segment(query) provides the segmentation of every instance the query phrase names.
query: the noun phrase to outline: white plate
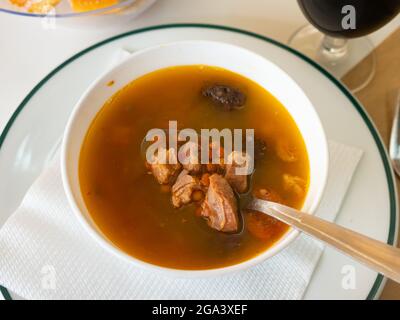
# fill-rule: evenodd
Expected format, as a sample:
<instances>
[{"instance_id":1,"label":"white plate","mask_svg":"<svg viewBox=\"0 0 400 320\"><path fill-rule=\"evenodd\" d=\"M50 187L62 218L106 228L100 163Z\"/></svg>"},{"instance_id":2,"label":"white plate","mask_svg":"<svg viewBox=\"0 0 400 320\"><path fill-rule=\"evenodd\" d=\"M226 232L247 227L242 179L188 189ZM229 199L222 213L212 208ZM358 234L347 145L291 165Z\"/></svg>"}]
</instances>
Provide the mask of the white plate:
<instances>
[{"instance_id":1,"label":"white plate","mask_svg":"<svg viewBox=\"0 0 400 320\"><path fill-rule=\"evenodd\" d=\"M362 107L346 90L339 82L314 63L298 53L283 45L265 37L241 30L218 26L186 24L151 27L133 31L111 38L95 45L79 53L65 62L54 70L36 86L23 101L9 122L0 138L0 226L4 223L11 213L16 209L27 189L52 157L59 144L59 140L72 108L88 85L104 71L118 48L124 48L133 51L158 44L172 41L202 39L222 41L245 47L266 57L286 71L302 88L315 106L323 124L328 138L363 149L365 154L355 175L341 210L336 221L342 225L377 239L393 244L396 238L397 222L397 208L393 175L384 146L374 126ZM330 248L326 248L318 265L305 295L306 299L369 299L378 297L385 281L383 277ZM355 268L355 288L349 289L342 285L348 265ZM7 299L12 296L3 288L3 294ZM321 214L322 218L330 218Z\"/></svg>"}]
</instances>

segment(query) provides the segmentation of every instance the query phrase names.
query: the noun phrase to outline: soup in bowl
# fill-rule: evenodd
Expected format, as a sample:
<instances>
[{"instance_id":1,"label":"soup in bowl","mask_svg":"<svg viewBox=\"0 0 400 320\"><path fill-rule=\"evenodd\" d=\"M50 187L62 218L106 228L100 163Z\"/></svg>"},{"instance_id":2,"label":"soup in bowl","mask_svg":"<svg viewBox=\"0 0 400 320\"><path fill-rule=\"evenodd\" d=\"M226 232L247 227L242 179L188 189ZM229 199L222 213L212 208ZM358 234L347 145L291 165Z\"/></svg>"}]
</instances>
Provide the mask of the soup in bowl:
<instances>
[{"instance_id":1,"label":"soup in bowl","mask_svg":"<svg viewBox=\"0 0 400 320\"><path fill-rule=\"evenodd\" d=\"M186 41L157 46L136 53L97 80L86 92L76 106L68 123L63 143L62 178L68 199L74 211L89 233L100 243L114 253L138 265L180 276L194 276L215 275L248 267L269 258L285 247L298 235L298 231L264 214L245 209L246 199L252 196L284 204L312 214L316 210L326 183L328 167L328 150L324 132L314 108L301 89L285 72L269 61L245 49L224 43L204 41Z\"/></svg>"}]
</instances>

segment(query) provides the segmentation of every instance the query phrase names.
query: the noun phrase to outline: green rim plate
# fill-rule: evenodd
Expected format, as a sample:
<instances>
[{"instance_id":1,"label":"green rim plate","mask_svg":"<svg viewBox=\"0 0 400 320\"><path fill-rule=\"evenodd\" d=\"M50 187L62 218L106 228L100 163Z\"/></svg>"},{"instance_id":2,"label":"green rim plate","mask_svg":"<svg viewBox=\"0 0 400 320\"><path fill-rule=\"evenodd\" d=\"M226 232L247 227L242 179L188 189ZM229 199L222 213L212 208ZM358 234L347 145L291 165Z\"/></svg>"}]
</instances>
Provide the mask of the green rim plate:
<instances>
[{"instance_id":1,"label":"green rim plate","mask_svg":"<svg viewBox=\"0 0 400 320\"><path fill-rule=\"evenodd\" d=\"M142 33L154 30L170 28L184 28L189 27L215 29L223 30L247 35L273 44L297 56L318 70L339 88L345 96L349 99L364 121L373 137L379 151L384 167L387 179L390 199L390 222L389 233L387 243L393 246L394 242L396 221L396 201L394 181L391 166L385 150L385 147L374 125L365 110L352 94L351 94L343 84L322 67L309 58L297 51L275 40L259 34L244 30L226 26L190 23L172 24L157 25L144 28L138 29L117 35L100 42L81 51L65 61L53 70L36 85L23 100L11 117L5 127L0 137L0 149L15 120L35 93L49 80L59 71L73 61L79 58L85 54L95 49L118 39L135 34ZM384 278L380 273L379 273L366 299L375 299ZM12 300L11 295L5 287L0 286L0 290L6 300Z\"/></svg>"}]
</instances>

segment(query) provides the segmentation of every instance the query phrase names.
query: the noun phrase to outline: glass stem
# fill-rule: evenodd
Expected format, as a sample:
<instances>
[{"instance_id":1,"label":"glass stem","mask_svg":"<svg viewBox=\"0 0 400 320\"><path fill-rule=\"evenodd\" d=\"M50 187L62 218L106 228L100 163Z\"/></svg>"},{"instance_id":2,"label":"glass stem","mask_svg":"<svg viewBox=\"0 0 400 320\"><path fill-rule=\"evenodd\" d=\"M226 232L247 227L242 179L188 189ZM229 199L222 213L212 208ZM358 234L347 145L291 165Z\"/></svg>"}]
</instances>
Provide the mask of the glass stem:
<instances>
[{"instance_id":1,"label":"glass stem","mask_svg":"<svg viewBox=\"0 0 400 320\"><path fill-rule=\"evenodd\" d=\"M337 38L325 35L321 45L322 49L322 54L326 60L326 62L334 63L339 60L345 57L348 53L348 41L347 39Z\"/></svg>"}]
</instances>

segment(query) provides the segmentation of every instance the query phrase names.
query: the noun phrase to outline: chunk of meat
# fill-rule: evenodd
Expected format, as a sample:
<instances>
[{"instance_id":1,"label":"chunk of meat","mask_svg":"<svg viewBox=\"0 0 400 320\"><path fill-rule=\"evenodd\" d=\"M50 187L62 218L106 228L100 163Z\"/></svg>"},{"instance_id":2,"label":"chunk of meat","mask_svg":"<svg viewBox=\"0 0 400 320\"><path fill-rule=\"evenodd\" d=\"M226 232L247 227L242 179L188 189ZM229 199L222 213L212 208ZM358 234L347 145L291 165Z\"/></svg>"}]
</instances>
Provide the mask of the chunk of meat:
<instances>
[{"instance_id":1,"label":"chunk of meat","mask_svg":"<svg viewBox=\"0 0 400 320\"><path fill-rule=\"evenodd\" d=\"M283 177L283 186L285 190L294 194L299 197L304 196L307 190L307 182L303 179L297 176L295 176L288 174L284 174Z\"/></svg>"},{"instance_id":2,"label":"chunk of meat","mask_svg":"<svg viewBox=\"0 0 400 320\"><path fill-rule=\"evenodd\" d=\"M285 162L296 162L298 159L296 148L292 145L287 140L279 139L276 145L276 151L279 158Z\"/></svg>"},{"instance_id":3,"label":"chunk of meat","mask_svg":"<svg viewBox=\"0 0 400 320\"><path fill-rule=\"evenodd\" d=\"M251 160L247 153L243 152L233 151L228 158L228 162L226 166L225 178L234 190L239 193L245 193L248 189L248 174L240 174L239 175L240 171L246 172L250 171L246 169L248 169L249 163Z\"/></svg>"},{"instance_id":4,"label":"chunk of meat","mask_svg":"<svg viewBox=\"0 0 400 320\"><path fill-rule=\"evenodd\" d=\"M202 89L202 95L209 98L214 102L222 106L223 106L224 110L229 111L235 108L239 108L245 105L246 100L246 96L239 90L229 86L225 85L212 85L206 87Z\"/></svg>"},{"instance_id":5,"label":"chunk of meat","mask_svg":"<svg viewBox=\"0 0 400 320\"><path fill-rule=\"evenodd\" d=\"M239 223L237 202L232 189L228 182L220 175L214 174L209 177L209 187L204 201L202 205L202 209L201 216L207 219L210 227L223 232L234 232L238 230Z\"/></svg>"},{"instance_id":6,"label":"chunk of meat","mask_svg":"<svg viewBox=\"0 0 400 320\"><path fill-rule=\"evenodd\" d=\"M191 142L189 141L182 146L180 150L179 157L179 162L181 162L184 169L191 173L197 174L198 173L202 170L202 166L199 160L201 152L200 147L197 143Z\"/></svg>"},{"instance_id":7,"label":"chunk of meat","mask_svg":"<svg viewBox=\"0 0 400 320\"><path fill-rule=\"evenodd\" d=\"M202 198L196 191L202 192L203 189L198 178L194 177L189 174L187 170L182 170L177 179L175 183L172 187L172 202L175 208L180 208L183 204L188 204L193 201L199 201L195 199L198 199ZM192 195L197 195L193 198Z\"/></svg>"},{"instance_id":8,"label":"chunk of meat","mask_svg":"<svg viewBox=\"0 0 400 320\"><path fill-rule=\"evenodd\" d=\"M168 161L165 164L160 155L157 154L152 160L150 164L149 162L150 169L152 173L160 185L161 184L166 184L173 183L179 172L182 166L178 163L173 164L173 163L169 164ZM166 150L166 159L172 158L177 158L173 149L168 149L170 150Z\"/></svg>"},{"instance_id":9,"label":"chunk of meat","mask_svg":"<svg viewBox=\"0 0 400 320\"><path fill-rule=\"evenodd\" d=\"M191 163L187 164L183 164L183 168L189 172L192 173L196 174L200 172L202 168L202 165L197 163Z\"/></svg>"},{"instance_id":10,"label":"chunk of meat","mask_svg":"<svg viewBox=\"0 0 400 320\"><path fill-rule=\"evenodd\" d=\"M255 197L263 200L270 201L283 204L283 201L281 196L274 190L270 188L262 188L253 192L253 193Z\"/></svg>"}]
</instances>

